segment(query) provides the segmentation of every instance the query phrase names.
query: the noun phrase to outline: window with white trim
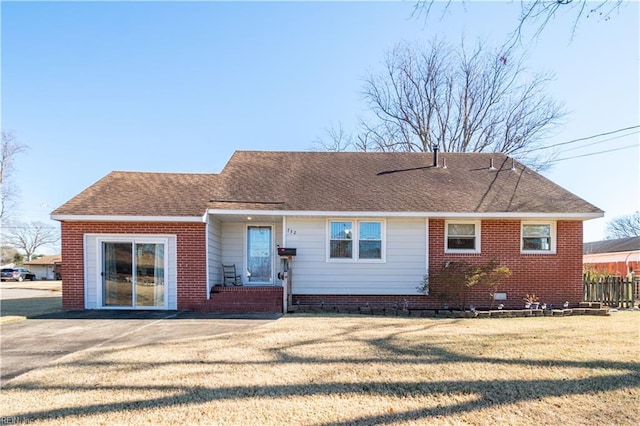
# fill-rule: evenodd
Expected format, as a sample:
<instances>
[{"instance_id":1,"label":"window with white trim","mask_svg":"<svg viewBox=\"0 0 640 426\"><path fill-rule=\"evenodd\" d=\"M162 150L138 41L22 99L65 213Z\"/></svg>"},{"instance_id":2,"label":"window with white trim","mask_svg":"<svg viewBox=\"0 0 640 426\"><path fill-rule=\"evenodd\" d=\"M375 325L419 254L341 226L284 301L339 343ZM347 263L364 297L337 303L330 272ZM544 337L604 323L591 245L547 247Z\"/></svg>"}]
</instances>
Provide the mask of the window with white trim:
<instances>
[{"instance_id":1,"label":"window with white trim","mask_svg":"<svg viewBox=\"0 0 640 426\"><path fill-rule=\"evenodd\" d=\"M331 261L347 260L354 261L384 261L384 250L385 246L384 241L384 221L378 220L328 220L328 237L329 241L327 259Z\"/></svg>"},{"instance_id":2,"label":"window with white trim","mask_svg":"<svg viewBox=\"0 0 640 426\"><path fill-rule=\"evenodd\" d=\"M445 252L452 253L480 253L480 221L446 221L445 226Z\"/></svg>"},{"instance_id":3,"label":"window with white trim","mask_svg":"<svg viewBox=\"0 0 640 426\"><path fill-rule=\"evenodd\" d=\"M367 222L363 221L359 223L359 235L358 258L361 259L376 259L380 260L382 257L382 226L381 222Z\"/></svg>"},{"instance_id":4,"label":"window with white trim","mask_svg":"<svg viewBox=\"0 0 640 426\"><path fill-rule=\"evenodd\" d=\"M330 237L329 259L353 259L353 222L349 221L331 221L329 227Z\"/></svg>"},{"instance_id":5,"label":"window with white trim","mask_svg":"<svg viewBox=\"0 0 640 426\"><path fill-rule=\"evenodd\" d=\"M555 253L556 247L555 222L522 222L521 227L521 251L524 253Z\"/></svg>"}]
</instances>

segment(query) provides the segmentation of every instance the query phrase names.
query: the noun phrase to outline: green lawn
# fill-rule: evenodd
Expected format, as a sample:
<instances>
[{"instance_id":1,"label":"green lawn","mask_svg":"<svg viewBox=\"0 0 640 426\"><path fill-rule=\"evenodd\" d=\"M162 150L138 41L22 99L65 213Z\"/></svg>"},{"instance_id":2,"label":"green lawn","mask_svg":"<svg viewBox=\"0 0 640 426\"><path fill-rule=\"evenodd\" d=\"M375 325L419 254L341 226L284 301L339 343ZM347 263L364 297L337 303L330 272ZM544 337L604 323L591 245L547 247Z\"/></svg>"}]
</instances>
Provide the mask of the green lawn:
<instances>
[{"instance_id":1,"label":"green lawn","mask_svg":"<svg viewBox=\"0 0 640 426\"><path fill-rule=\"evenodd\" d=\"M127 348L102 347L69 355L44 368L14 378L0 394L0 414L50 424L159 424L182 423L252 425L451 424L637 424L640 418L640 311L615 313L608 317L589 316L471 320L345 316L290 316L250 331L200 339L188 339Z\"/></svg>"}]
</instances>

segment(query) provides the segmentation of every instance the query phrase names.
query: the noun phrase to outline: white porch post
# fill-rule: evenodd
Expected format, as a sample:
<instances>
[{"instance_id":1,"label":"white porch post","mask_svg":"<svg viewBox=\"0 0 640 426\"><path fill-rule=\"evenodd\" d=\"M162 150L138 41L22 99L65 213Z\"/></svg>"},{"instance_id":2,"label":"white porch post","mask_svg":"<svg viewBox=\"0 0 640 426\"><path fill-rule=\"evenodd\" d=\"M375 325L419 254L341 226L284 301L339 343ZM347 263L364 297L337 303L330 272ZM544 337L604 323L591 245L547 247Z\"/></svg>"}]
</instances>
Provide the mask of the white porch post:
<instances>
[{"instance_id":1,"label":"white porch post","mask_svg":"<svg viewBox=\"0 0 640 426\"><path fill-rule=\"evenodd\" d=\"M288 287L286 278L282 281L283 293L283 314L287 313L288 309ZM282 216L282 246L287 247L286 237L287 235L287 229L286 216ZM281 258L279 259L278 267L280 267Z\"/></svg>"}]
</instances>

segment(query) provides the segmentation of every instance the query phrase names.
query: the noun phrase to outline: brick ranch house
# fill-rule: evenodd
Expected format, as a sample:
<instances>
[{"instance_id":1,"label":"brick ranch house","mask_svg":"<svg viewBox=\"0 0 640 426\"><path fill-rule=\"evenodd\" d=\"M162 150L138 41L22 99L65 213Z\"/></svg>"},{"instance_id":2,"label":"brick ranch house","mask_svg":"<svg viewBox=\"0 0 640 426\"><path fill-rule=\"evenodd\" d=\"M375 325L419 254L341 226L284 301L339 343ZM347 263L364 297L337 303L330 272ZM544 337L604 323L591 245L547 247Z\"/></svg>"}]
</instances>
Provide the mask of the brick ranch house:
<instances>
[{"instance_id":1,"label":"brick ranch house","mask_svg":"<svg viewBox=\"0 0 640 426\"><path fill-rule=\"evenodd\" d=\"M405 306L411 309L438 308L443 303L434 296L421 294L417 288L430 268L454 261L485 262L496 257L513 271L501 286L505 307L521 307L523 295L533 293L546 303L580 302L582 297L582 221L603 216L602 211L512 159L498 153L371 153L257 152L236 152L220 174L112 172L54 211L50 217L61 222L63 267L63 308L70 309L169 309L227 312L283 312L289 304L386 307ZM223 286L222 265L235 265L242 286ZM479 308L490 304L486 289L473 289L470 302ZM280 258L277 248L296 248L295 258Z\"/></svg>"}]
</instances>

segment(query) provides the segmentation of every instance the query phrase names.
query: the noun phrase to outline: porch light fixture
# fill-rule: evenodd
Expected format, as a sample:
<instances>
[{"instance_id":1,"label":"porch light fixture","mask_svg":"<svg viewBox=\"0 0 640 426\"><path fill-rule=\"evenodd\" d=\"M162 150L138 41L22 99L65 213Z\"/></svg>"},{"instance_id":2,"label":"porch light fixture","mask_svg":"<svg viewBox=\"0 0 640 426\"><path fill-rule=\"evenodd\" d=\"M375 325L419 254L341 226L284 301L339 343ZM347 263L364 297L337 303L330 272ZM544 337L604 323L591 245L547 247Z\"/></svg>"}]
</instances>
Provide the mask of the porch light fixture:
<instances>
[{"instance_id":1,"label":"porch light fixture","mask_svg":"<svg viewBox=\"0 0 640 426\"><path fill-rule=\"evenodd\" d=\"M251 221L249 220L252 220L252 218L253 217L249 216L248 215L247 220Z\"/></svg>"}]
</instances>

